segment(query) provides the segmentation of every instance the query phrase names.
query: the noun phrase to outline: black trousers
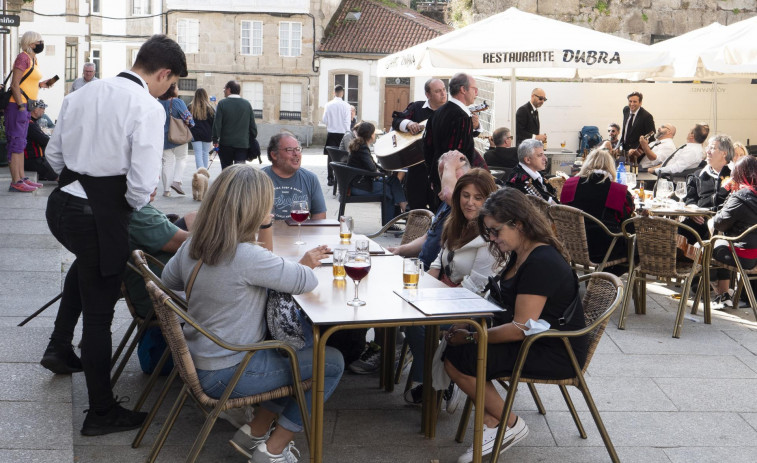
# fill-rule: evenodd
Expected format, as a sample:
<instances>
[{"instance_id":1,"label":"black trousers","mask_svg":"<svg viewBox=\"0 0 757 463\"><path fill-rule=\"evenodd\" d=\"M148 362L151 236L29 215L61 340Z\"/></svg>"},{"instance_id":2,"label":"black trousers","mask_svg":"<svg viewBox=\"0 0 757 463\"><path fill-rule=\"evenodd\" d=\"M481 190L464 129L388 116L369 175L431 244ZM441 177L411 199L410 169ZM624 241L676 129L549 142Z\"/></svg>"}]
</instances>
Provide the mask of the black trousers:
<instances>
[{"instance_id":1,"label":"black trousers","mask_svg":"<svg viewBox=\"0 0 757 463\"><path fill-rule=\"evenodd\" d=\"M324 155L328 155L326 148L327 146L334 147L339 147L342 139L345 133L338 133L328 132L325 145L323 150ZM335 180L332 168L327 161L327 178L329 183L332 184Z\"/></svg>"},{"instance_id":2,"label":"black trousers","mask_svg":"<svg viewBox=\"0 0 757 463\"><path fill-rule=\"evenodd\" d=\"M428 169L424 162L416 165L409 167L405 178L405 190L408 203L407 210L420 209L429 209L435 202L432 198L433 195L428 177Z\"/></svg>"},{"instance_id":3,"label":"black trousers","mask_svg":"<svg viewBox=\"0 0 757 463\"><path fill-rule=\"evenodd\" d=\"M34 158L29 158L24 160L24 169L28 171L36 171L38 174L38 180L42 181L43 180L52 181L56 180L58 176L49 164L44 157L36 157Z\"/></svg>"},{"instance_id":4,"label":"black trousers","mask_svg":"<svg viewBox=\"0 0 757 463\"><path fill-rule=\"evenodd\" d=\"M248 149L244 148L237 148L229 146L219 145L218 155L220 160L222 169L223 169L237 163L246 163Z\"/></svg>"},{"instance_id":5,"label":"black trousers","mask_svg":"<svg viewBox=\"0 0 757 463\"><path fill-rule=\"evenodd\" d=\"M65 278L63 294L51 338L52 342L66 344L72 343L75 326L81 314L83 319L81 358L88 391L90 409L97 411L106 411L114 402L110 379L112 343L111 327L114 314L114 307L120 295L121 275L102 277L100 270L100 251L95 219L87 201L56 189L49 197L46 212L47 223L52 233L62 245L76 256Z\"/></svg>"}]
</instances>

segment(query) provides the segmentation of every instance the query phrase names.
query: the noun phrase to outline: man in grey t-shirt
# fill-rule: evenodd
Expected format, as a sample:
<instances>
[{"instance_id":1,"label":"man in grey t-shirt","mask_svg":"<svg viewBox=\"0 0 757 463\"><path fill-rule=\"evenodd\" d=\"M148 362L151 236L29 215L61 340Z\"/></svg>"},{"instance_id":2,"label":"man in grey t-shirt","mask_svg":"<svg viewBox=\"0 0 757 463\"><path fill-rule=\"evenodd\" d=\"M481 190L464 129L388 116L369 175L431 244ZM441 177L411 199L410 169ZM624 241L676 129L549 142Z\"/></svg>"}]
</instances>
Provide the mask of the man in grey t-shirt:
<instances>
[{"instance_id":1,"label":"man in grey t-shirt","mask_svg":"<svg viewBox=\"0 0 757 463\"><path fill-rule=\"evenodd\" d=\"M267 149L268 157L273 164L262 169L272 180L274 188L274 202L273 213L276 220L282 220L290 217L292 201L308 201L311 219L326 219L326 203L317 176L308 170L301 168L301 148L298 141L292 134L283 133L272 136Z\"/></svg>"},{"instance_id":2,"label":"man in grey t-shirt","mask_svg":"<svg viewBox=\"0 0 757 463\"><path fill-rule=\"evenodd\" d=\"M73 83L70 92L74 92L82 87L86 84L99 79L95 75L96 71L94 63L89 62L84 64L83 69L83 76L76 79Z\"/></svg>"}]
</instances>

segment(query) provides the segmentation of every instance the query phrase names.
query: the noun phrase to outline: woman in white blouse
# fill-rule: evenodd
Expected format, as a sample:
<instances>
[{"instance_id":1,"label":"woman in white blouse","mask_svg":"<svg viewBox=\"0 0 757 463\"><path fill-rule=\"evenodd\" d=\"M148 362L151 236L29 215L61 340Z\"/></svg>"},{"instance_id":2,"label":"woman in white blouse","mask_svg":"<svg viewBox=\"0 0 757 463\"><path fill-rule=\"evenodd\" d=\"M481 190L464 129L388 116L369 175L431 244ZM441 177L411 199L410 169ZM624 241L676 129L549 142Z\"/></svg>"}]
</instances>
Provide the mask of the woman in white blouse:
<instances>
[{"instance_id":1,"label":"woman in white blouse","mask_svg":"<svg viewBox=\"0 0 757 463\"><path fill-rule=\"evenodd\" d=\"M489 251L488 246L479 233L477 222L479 211L489 195L498 189L490 172L477 168L458 178L452 197L452 210L444 226L441 239L442 248L437 258L431 265L428 273L450 286L462 286L476 293L482 293L490 275L496 273L495 259Z\"/></svg>"}]
</instances>

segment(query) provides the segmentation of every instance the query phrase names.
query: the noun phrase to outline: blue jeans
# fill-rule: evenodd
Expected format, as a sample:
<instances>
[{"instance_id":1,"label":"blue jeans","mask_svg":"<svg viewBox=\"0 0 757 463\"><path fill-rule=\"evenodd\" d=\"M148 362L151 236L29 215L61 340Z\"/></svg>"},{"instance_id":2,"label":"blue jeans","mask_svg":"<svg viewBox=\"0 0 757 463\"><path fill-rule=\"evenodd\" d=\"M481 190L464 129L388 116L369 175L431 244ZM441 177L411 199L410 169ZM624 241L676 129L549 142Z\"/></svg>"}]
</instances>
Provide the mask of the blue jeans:
<instances>
[{"instance_id":1,"label":"blue jeans","mask_svg":"<svg viewBox=\"0 0 757 463\"><path fill-rule=\"evenodd\" d=\"M196 167L197 168L203 167L207 169L209 164L209 153L212 148L212 143L210 142L194 141L193 139L192 144L194 152Z\"/></svg>"},{"instance_id":2,"label":"blue jeans","mask_svg":"<svg viewBox=\"0 0 757 463\"><path fill-rule=\"evenodd\" d=\"M385 224L395 217L394 211L394 207L400 203L406 202L404 191L400 182L396 176L390 176L383 179L374 179L371 191L361 189L357 187L352 187L351 192L357 196L378 194L382 194L384 187L384 182L386 185L386 194L382 203L382 224Z\"/></svg>"},{"instance_id":3,"label":"blue jeans","mask_svg":"<svg viewBox=\"0 0 757 463\"><path fill-rule=\"evenodd\" d=\"M275 350L263 350L255 354L250 361L230 397L234 398L258 394L284 386L293 384L289 358ZM292 432L299 432L303 430L302 419L296 399L292 396L261 403L262 408L279 415L277 424ZM201 386L210 397L219 398L227 386L237 367L236 365L222 370L197 370ZM325 356L324 401L328 399L333 393L337 386L344 370L344 361L342 355L334 348L326 347ZM312 347L306 347L297 352L298 362L302 380L311 378L313 373L312 356L313 352ZM304 393L309 411L312 406L312 389Z\"/></svg>"},{"instance_id":4,"label":"blue jeans","mask_svg":"<svg viewBox=\"0 0 757 463\"><path fill-rule=\"evenodd\" d=\"M425 326L408 326L405 330L405 335L408 342L409 348L413 356L413 361L411 367L410 376L413 382L418 383L423 383L423 378L425 347ZM448 330L452 325L441 325L440 330Z\"/></svg>"}]
</instances>

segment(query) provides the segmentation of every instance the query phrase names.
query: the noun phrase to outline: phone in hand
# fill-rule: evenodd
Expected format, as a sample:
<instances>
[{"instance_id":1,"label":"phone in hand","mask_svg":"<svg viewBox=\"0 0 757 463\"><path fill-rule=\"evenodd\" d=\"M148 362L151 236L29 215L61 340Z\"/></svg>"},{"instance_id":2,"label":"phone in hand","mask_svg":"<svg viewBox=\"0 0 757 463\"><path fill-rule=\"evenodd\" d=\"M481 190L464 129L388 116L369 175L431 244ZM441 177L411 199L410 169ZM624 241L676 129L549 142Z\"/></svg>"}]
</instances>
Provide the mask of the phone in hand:
<instances>
[{"instance_id":1,"label":"phone in hand","mask_svg":"<svg viewBox=\"0 0 757 463\"><path fill-rule=\"evenodd\" d=\"M54 76L48 80L48 85L51 85L55 83L59 80L59 76L57 75Z\"/></svg>"}]
</instances>

